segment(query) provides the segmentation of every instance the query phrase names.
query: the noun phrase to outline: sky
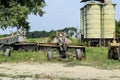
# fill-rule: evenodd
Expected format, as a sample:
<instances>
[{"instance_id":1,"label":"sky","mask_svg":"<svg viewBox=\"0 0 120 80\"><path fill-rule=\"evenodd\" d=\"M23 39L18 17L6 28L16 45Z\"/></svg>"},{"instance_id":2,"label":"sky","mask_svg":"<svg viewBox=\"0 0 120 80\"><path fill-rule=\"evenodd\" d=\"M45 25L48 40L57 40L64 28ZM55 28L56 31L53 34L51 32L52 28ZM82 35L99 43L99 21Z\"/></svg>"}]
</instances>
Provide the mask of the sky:
<instances>
[{"instance_id":1,"label":"sky","mask_svg":"<svg viewBox=\"0 0 120 80\"><path fill-rule=\"evenodd\" d=\"M80 27L80 9L84 4L85 3L80 3L80 0L45 0L46 4L47 4L43 10L45 11L45 14L41 17L33 15L29 15L28 19L28 23L29 21L30 23L31 28L30 31L41 31L43 30L48 31L53 30L64 29L66 27L74 27L78 29L79 31ZM117 4L116 7L116 15L115 15L117 20L120 20L120 0L112 0L113 3ZM16 29L10 29L12 28L8 29L4 30L4 31L0 29L0 34L8 34L12 32L16 31Z\"/></svg>"}]
</instances>

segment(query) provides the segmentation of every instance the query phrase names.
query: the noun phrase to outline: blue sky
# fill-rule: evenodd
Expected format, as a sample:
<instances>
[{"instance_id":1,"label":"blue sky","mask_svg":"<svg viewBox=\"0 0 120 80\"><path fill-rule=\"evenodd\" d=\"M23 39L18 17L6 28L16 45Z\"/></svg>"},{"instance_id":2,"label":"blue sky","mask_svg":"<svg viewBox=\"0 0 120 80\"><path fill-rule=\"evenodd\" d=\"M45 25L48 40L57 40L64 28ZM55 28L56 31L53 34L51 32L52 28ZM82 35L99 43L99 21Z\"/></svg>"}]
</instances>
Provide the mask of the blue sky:
<instances>
[{"instance_id":1,"label":"blue sky","mask_svg":"<svg viewBox=\"0 0 120 80\"><path fill-rule=\"evenodd\" d=\"M46 13L41 17L33 15L29 15L29 19L28 20L30 23L31 28L30 31L36 31L36 30L38 31L45 30L49 31L52 30L62 29L66 27L75 27L79 29L80 27L80 10L79 12L80 8L85 4L81 3L80 4L80 0L45 0L47 5L44 9L44 10ZM112 2L117 4L116 7L116 19L119 20L120 18L120 0L112 0L114 1ZM2 31L0 28L0 33L3 34L9 34L9 33L14 31L17 29L9 29Z\"/></svg>"}]
</instances>

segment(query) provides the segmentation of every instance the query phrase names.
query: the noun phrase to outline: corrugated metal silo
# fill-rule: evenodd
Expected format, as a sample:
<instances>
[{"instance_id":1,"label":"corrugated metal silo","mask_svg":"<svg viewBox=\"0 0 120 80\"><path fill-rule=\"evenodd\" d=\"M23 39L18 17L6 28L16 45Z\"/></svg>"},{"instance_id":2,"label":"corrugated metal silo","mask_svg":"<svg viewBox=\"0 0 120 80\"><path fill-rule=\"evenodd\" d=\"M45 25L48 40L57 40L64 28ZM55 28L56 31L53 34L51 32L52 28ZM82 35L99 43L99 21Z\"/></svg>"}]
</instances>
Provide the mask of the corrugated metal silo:
<instances>
[{"instance_id":1,"label":"corrugated metal silo","mask_svg":"<svg viewBox=\"0 0 120 80\"><path fill-rule=\"evenodd\" d=\"M84 7L80 9L80 14L81 12L80 19L80 32L82 36L83 34L85 38L86 36L86 23L87 25L86 18L86 7Z\"/></svg>"},{"instance_id":2,"label":"corrugated metal silo","mask_svg":"<svg viewBox=\"0 0 120 80\"><path fill-rule=\"evenodd\" d=\"M86 13L85 17L86 15L86 20L87 24L86 25L86 38L101 38L101 17L100 13L101 15L100 10L100 5L98 4L90 3L92 4L88 4L86 8Z\"/></svg>"},{"instance_id":3,"label":"corrugated metal silo","mask_svg":"<svg viewBox=\"0 0 120 80\"><path fill-rule=\"evenodd\" d=\"M104 0L104 3L108 3L106 4L111 3L113 2L110 0Z\"/></svg>"},{"instance_id":4,"label":"corrugated metal silo","mask_svg":"<svg viewBox=\"0 0 120 80\"><path fill-rule=\"evenodd\" d=\"M97 42L97 45L103 45L101 44L105 45L110 41L112 40L113 36L113 32L115 32L115 5L114 3L113 5L111 0L104 0L104 1L100 3L98 2L90 2L88 3L80 9L81 15L80 24L81 24L80 28L81 27L80 29L81 33L83 36L83 40L89 44L93 44L91 43L96 44Z\"/></svg>"},{"instance_id":5,"label":"corrugated metal silo","mask_svg":"<svg viewBox=\"0 0 120 80\"><path fill-rule=\"evenodd\" d=\"M104 28L103 30L104 36L102 37L107 38L113 38L113 32L115 32L115 6L112 4L104 4L103 9L103 28Z\"/></svg>"},{"instance_id":6,"label":"corrugated metal silo","mask_svg":"<svg viewBox=\"0 0 120 80\"><path fill-rule=\"evenodd\" d=\"M80 34L84 35L82 34L84 34L84 29L83 31L84 27L84 11L82 10L80 10L81 15L80 16Z\"/></svg>"}]
</instances>

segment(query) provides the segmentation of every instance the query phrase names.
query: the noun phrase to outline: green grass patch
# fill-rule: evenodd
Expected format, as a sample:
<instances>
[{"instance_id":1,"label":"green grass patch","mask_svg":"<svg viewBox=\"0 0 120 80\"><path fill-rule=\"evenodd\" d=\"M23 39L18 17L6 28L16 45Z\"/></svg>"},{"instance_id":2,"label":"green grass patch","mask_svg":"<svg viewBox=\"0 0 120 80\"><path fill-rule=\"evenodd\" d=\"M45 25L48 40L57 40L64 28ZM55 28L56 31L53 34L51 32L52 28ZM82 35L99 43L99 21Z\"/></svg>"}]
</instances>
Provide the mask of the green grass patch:
<instances>
[{"instance_id":1,"label":"green grass patch","mask_svg":"<svg viewBox=\"0 0 120 80\"><path fill-rule=\"evenodd\" d=\"M39 42L40 40L40 38L28 38L27 41L30 42Z\"/></svg>"},{"instance_id":2,"label":"green grass patch","mask_svg":"<svg viewBox=\"0 0 120 80\"><path fill-rule=\"evenodd\" d=\"M40 74L35 74L34 77L36 79L40 79L41 78Z\"/></svg>"},{"instance_id":3,"label":"green grass patch","mask_svg":"<svg viewBox=\"0 0 120 80\"><path fill-rule=\"evenodd\" d=\"M13 51L12 50L11 55L10 57L6 57L2 55L4 54L0 54L0 60L1 64L3 62L43 62L47 61L46 53L45 52L35 51L31 52L33 51L24 52L26 51ZM1 51L1 53L2 53L2 52Z\"/></svg>"},{"instance_id":4,"label":"green grass patch","mask_svg":"<svg viewBox=\"0 0 120 80\"><path fill-rule=\"evenodd\" d=\"M14 78L15 80L16 78L23 78L23 77L20 77L19 75L4 74L4 73L2 73L0 74L0 77ZM26 76L26 75L23 75ZM25 77L24 78L25 78Z\"/></svg>"},{"instance_id":5,"label":"green grass patch","mask_svg":"<svg viewBox=\"0 0 120 80\"><path fill-rule=\"evenodd\" d=\"M3 73L0 73L0 77L8 77L11 76Z\"/></svg>"},{"instance_id":6,"label":"green grass patch","mask_svg":"<svg viewBox=\"0 0 120 80\"><path fill-rule=\"evenodd\" d=\"M32 75L15 75L13 76L10 77L15 79L16 78L28 78L26 77L32 78Z\"/></svg>"},{"instance_id":7,"label":"green grass patch","mask_svg":"<svg viewBox=\"0 0 120 80\"><path fill-rule=\"evenodd\" d=\"M60 80L81 80L83 79L79 79L71 78L60 78Z\"/></svg>"},{"instance_id":8,"label":"green grass patch","mask_svg":"<svg viewBox=\"0 0 120 80\"><path fill-rule=\"evenodd\" d=\"M32 75L28 75L24 74L26 75L22 74L18 75L6 74L2 73L1 72L0 77L4 77L11 78L16 80L17 79L24 80L26 78L32 78L34 80L43 79L47 79L54 80L52 79L57 78L49 75L39 74Z\"/></svg>"},{"instance_id":9,"label":"green grass patch","mask_svg":"<svg viewBox=\"0 0 120 80\"><path fill-rule=\"evenodd\" d=\"M58 63L64 63L68 65L66 66L73 66L77 65L88 66L92 66L105 69L120 69L120 62L117 60L108 59L108 48L104 47L86 47L86 59L82 59L80 62L80 60L76 60L76 58L74 57L67 58L66 60L59 61L58 56L59 56L57 50L53 50L54 54L53 52L53 59L49 61L48 59L47 61L47 54L46 56L47 50L43 51L32 51L34 52L30 51L27 52L23 51L13 51L10 53L12 53L10 57L7 57L3 56L2 51L0 51L0 63L7 62L18 62L16 63L21 62L36 62L40 63L49 62L56 63L60 62ZM71 49L67 52L75 55L75 53L73 49Z\"/></svg>"},{"instance_id":10,"label":"green grass patch","mask_svg":"<svg viewBox=\"0 0 120 80\"><path fill-rule=\"evenodd\" d=\"M1 73L0 76L1 77L13 78L14 79L19 78L20 79L30 77L28 78L32 78L32 75L14 75Z\"/></svg>"},{"instance_id":11,"label":"green grass patch","mask_svg":"<svg viewBox=\"0 0 120 80\"><path fill-rule=\"evenodd\" d=\"M46 80L47 79L52 80L56 80L58 77L53 76L49 75L41 74L35 74L33 78L36 80L37 79L45 79Z\"/></svg>"},{"instance_id":12,"label":"green grass patch","mask_svg":"<svg viewBox=\"0 0 120 80\"><path fill-rule=\"evenodd\" d=\"M3 55L3 51L0 51L0 63L8 62L12 63L17 62L15 63L24 62L29 62L27 63L32 62L38 63L37 62L39 63L50 62L59 62L58 61L58 54L56 50L53 50L53 60L48 61L50 60L47 59L47 50L43 50L45 51L11 51L11 56L9 57L7 57Z\"/></svg>"},{"instance_id":13,"label":"green grass patch","mask_svg":"<svg viewBox=\"0 0 120 80\"><path fill-rule=\"evenodd\" d=\"M86 47L86 59L84 59L81 61L76 61L74 60L68 63L68 65L72 65L72 66L76 65L91 66L102 68L107 69L120 69L120 62L117 60L108 59L108 48L104 47Z\"/></svg>"},{"instance_id":14,"label":"green grass patch","mask_svg":"<svg viewBox=\"0 0 120 80\"><path fill-rule=\"evenodd\" d=\"M109 78L118 78L119 80L120 76L112 76Z\"/></svg>"},{"instance_id":15,"label":"green grass patch","mask_svg":"<svg viewBox=\"0 0 120 80\"><path fill-rule=\"evenodd\" d=\"M70 38L70 39L72 43L72 44L76 45L80 45L79 40L75 38Z\"/></svg>"},{"instance_id":16,"label":"green grass patch","mask_svg":"<svg viewBox=\"0 0 120 80\"><path fill-rule=\"evenodd\" d=\"M50 38L45 37L47 38L28 38L27 41L30 42L35 42L44 43L48 43L49 39Z\"/></svg>"},{"instance_id":17,"label":"green grass patch","mask_svg":"<svg viewBox=\"0 0 120 80\"><path fill-rule=\"evenodd\" d=\"M60 78L60 80L101 80L99 79L94 79L96 78L90 79L86 79L74 78Z\"/></svg>"},{"instance_id":18,"label":"green grass patch","mask_svg":"<svg viewBox=\"0 0 120 80\"><path fill-rule=\"evenodd\" d=\"M120 64L119 66L120 62L118 60L114 60L110 59L112 60L108 59L108 48L106 47L107 48L103 47L95 47L91 48L86 48L86 52L87 58L86 62L89 63L90 63L95 66L96 66L100 67L98 66L109 69L112 68L118 68L119 70L120 66Z\"/></svg>"}]
</instances>

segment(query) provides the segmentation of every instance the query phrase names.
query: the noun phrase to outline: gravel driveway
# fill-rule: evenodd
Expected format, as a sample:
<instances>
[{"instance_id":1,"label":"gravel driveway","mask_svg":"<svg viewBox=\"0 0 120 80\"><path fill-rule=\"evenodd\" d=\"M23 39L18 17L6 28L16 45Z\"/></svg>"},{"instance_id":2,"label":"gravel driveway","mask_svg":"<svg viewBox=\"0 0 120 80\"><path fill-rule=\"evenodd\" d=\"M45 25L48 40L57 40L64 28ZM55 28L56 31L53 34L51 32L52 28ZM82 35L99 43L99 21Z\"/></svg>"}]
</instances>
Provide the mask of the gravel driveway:
<instances>
[{"instance_id":1,"label":"gravel driveway","mask_svg":"<svg viewBox=\"0 0 120 80\"><path fill-rule=\"evenodd\" d=\"M86 66L78 66L70 67L65 65L67 64L55 63L41 63L43 64L35 63L3 63L1 64L0 65L0 80L120 80L120 70L110 70L100 69L92 67Z\"/></svg>"}]
</instances>

